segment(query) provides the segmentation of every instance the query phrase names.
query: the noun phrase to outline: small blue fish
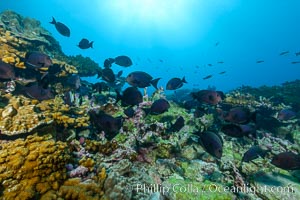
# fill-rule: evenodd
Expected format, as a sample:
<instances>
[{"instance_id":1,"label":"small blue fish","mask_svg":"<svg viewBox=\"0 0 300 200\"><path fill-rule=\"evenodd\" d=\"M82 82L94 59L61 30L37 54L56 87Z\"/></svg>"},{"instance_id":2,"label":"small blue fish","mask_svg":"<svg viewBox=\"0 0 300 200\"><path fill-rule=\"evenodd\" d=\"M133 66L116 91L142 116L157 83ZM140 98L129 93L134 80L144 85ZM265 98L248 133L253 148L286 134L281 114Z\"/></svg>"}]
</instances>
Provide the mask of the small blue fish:
<instances>
[{"instance_id":1,"label":"small blue fish","mask_svg":"<svg viewBox=\"0 0 300 200\"><path fill-rule=\"evenodd\" d=\"M213 75L209 75L205 77L203 77L203 80L206 80L211 78L212 76Z\"/></svg>"}]
</instances>

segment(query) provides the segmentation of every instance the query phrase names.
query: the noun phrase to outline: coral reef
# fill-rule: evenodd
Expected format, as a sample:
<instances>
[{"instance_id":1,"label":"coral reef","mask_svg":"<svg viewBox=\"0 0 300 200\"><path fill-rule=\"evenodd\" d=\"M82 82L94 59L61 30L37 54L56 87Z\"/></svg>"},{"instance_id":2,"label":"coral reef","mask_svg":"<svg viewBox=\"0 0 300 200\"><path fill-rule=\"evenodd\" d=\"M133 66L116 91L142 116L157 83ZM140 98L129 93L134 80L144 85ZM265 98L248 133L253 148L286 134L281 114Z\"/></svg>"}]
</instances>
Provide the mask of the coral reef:
<instances>
[{"instance_id":1,"label":"coral reef","mask_svg":"<svg viewBox=\"0 0 300 200\"><path fill-rule=\"evenodd\" d=\"M292 105L298 108L299 110L300 106L300 103L299 105L300 99L299 91L300 87L300 80L294 80L296 81L286 82L284 83L280 86L273 86L269 87L267 86L263 86L256 88L255 88L248 86L244 86L233 91L233 93L243 94L243 96L247 96L243 99L248 99L247 102L250 98L252 102L254 97L259 100L260 99L258 98L263 99L263 98L268 99L269 102L273 102L276 106L276 104L281 104ZM249 95L252 96L252 97L249 97Z\"/></svg>"},{"instance_id":2,"label":"coral reef","mask_svg":"<svg viewBox=\"0 0 300 200\"><path fill-rule=\"evenodd\" d=\"M92 76L96 75L102 71L98 64L94 62L94 61L87 57L84 57L80 55L76 55L78 56L69 56L68 58L69 64L76 66L79 75L84 77L87 76Z\"/></svg>"}]
</instances>

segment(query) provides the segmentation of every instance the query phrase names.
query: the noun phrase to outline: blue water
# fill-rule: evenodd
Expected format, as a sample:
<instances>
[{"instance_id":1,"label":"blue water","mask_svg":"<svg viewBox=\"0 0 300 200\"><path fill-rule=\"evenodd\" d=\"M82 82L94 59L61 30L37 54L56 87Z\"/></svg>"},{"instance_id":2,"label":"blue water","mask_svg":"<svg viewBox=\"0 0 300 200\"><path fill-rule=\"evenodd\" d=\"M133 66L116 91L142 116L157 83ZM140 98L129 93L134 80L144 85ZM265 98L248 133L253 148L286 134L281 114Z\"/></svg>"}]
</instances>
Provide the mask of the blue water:
<instances>
[{"instance_id":1,"label":"blue water","mask_svg":"<svg viewBox=\"0 0 300 200\"><path fill-rule=\"evenodd\" d=\"M300 61L300 56L296 57L295 52L300 52L300 11L300 0L294 0L204 0L91 0L87 1L79 0L29 0L25 1L15 0L0 0L0 11L9 9L17 12L22 15L37 19L60 43L65 54L70 55L80 54L90 57L102 66L106 58L121 55L127 55L132 58L134 65L125 69L116 65L112 68L116 73L120 70L124 70L123 76L137 70L149 72L154 78L163 77L158 85L164 87L170 78L186 76L188 83L182 88L193 88L204 89L210 86L214 86L219 90L227 91L243 85L257 86L266 85L273 85L300 78L300 64L291 64L290 61ZM67 38L59 34L53 25L49 24L53 17L58 21L67 25L71 30L71 37ZM81 50L76 46L83 37L94 41L94 49ZM203 80L202 78L210 74L214 75L211 79ZM288 55L278 56L282 51L290 51ZM256 60L264 60L264 63L256 64ZM216 64L222 60L225 64ZM222 71L227 71L222 75L218 75ZM92 81L98 81L94 78L88 79ZM218 41L219 45L215 45Z\"/></svg>"}]
</instances>

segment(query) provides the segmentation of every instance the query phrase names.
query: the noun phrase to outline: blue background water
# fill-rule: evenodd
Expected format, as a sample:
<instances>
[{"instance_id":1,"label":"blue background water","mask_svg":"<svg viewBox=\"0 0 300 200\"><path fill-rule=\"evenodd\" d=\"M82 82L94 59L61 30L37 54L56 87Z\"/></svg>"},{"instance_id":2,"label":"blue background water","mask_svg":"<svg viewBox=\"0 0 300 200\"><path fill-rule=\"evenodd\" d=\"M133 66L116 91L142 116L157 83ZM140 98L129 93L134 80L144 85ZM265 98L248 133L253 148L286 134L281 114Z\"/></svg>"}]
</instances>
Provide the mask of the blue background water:
<instances>
[{"instance_id":1,"label":"blue background water","mask_svg":"<svg viewBox=\"0 0 300 200\"><path fill-rule=\"evenodd\" d=\"M150 73L154 78L163 77L158 86L164 86L170 78L186 76L188 83L182 88L194 88L205 89L209 86L215 86L219 90L227 91L243 85L249 85L254 86L279 84L283 82L300 78L300 64L291 64L291 61L300 61L300 56L296 57L295 52L300 52L300 11L300 0L294 0L204 0L56 0L29 0L25 1L15 0L0 0L0 11L10 9L21 14L41 21L43 27L50 31L59 42L66 55L81 55L90 57L102 66L106 58L121 55L127 55L132 58L134 65L125 69L116 65L112 66L115 73L122 69L125 76L132 71L140 70ZM50 23L52 16L58 21L67 25L71 30L71 37L69 38L60 35ZM83 37L94 41L94 49L81 50L76 46ZM202 78L210 74L214 76L210 79L204 81ZM278 56L282 51L290 51L288 55ZM256 60L264 60L265 63L257 64ZM222 71L226 71L224 75L217 74ZM224 64L218 64L217 61L224 61ZM99 81L94 78L88 78L92 81ZM215 45L219 41L219 45Z\"/></svg>"}]
</instances>

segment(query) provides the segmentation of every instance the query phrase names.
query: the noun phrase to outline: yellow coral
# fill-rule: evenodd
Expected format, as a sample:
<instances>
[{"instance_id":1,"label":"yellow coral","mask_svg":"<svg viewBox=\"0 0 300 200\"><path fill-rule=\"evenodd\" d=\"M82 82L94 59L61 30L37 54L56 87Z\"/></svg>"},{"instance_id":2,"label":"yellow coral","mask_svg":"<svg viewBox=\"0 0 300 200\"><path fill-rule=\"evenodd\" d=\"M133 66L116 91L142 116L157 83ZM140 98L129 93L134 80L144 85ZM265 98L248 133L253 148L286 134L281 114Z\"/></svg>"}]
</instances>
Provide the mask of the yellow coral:
<instances>
[{"instance_id":1,"label":"yellow coral","mask_svg":"<svg viewBox=\"0 0 300 200\"><path fill-rule=\"evenodd\" d=\"M66 62L60 61L56 59L53 59L53 63L58 65L60 66L62 70L58 76L59 77L63 77L67 76L71 74L77 74L78 72L76 67L72 65L67 64Z\"/></svg>"},{"instance_id":2,"label":"yellow coral","mask_svg":"<svg viewBox=\"0 0 300 200\"><path fill-rule=\"evenodd\" d=\"M2 61L10 64L14 64L15 62L15 58L13 57L6 57L2 58Z\"/></svg>"},{"instance_id":3,"label":"yellow coral","mask_svg":"<svg viewBox=\"0 0 300 200\"><path fill-rule=\"evenodd\" d=\"M65 181L64 185L60 187L59 192L59 196L64 199L89 199L94 200L92 199L99 200L104 194L103 189L103 185L105 178L100 180L98 181L100 182L92 183L81 183L80 179L78 178L75 178Z\"/></svg>"},{"instance_id":4,"label":"yellow coral","mask_svg":"<svg viewBox=\"0 0 300 200\"><path fill-rule=\"evenodd\" d=\"M41 194L45 193L51 189L58 190L61 184L66 178L66 173L65 164L69 161L69 156L66 148L68 144L61 142L56 142L48 135L42 137L38 136L30 136L25 140L20 139L3 144L0 152L1 158L5 158L7 161L1 164L0 175L0 182L3 188L3 199L31 199L35 197L37 192ZM3 172L1 169L6 169Z\"/></svg>"},{"instance_id":5,"label":"yellow coral","mask_svg":"<svg viewBox=\"0 0 300 200\"><path fill-rule=\"evenodd\" d=\"M92 158L88 158L84 157L79 161L79 164L87 168L91 171L92 171L95 164L95 162Z\"/></svg>"},{"instance_id":6,"label":"yellow coral","mask_svg":"<svg viewBox=\"0 0 300 200\"><path fill-rule=\"evenodd\" d=\"M99 173L98 174L98 179L101 180L105 180L107 176L105 168L103 167Z\"/></svg>"}]
</instances>

